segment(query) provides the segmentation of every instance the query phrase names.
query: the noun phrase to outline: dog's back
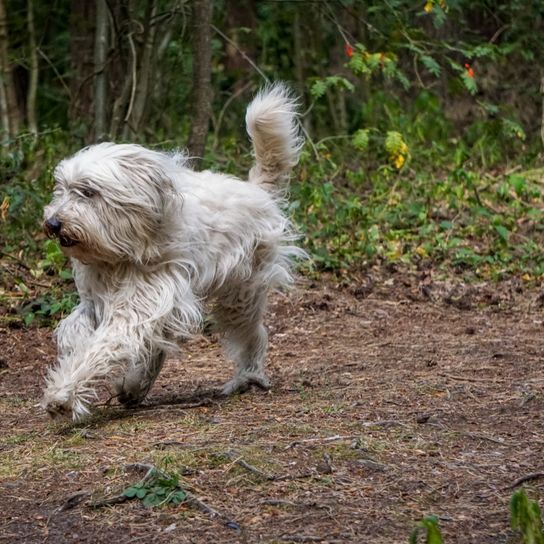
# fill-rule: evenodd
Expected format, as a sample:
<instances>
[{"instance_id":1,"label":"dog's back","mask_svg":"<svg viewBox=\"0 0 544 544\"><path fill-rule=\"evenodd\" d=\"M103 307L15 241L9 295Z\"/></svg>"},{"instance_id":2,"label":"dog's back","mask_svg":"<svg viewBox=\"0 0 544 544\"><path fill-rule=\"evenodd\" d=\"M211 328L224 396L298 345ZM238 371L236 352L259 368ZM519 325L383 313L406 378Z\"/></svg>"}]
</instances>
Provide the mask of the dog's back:
<instances>
[{"instance_id":1,"label":"dog's back","mask_svg":"<svg viewBox=\"0 0 544 544\"><path fill-rule=\"evenodd\" d=\"M248 107L246 115L246 127L253 144L256 162L249 174L249 181L262 186L268 190L275 190L283 187L291 169L297 164L303 141L299 133L296 109L298 104L285 85L278 83L261 91Z\"/></svg>"}]
</instances>

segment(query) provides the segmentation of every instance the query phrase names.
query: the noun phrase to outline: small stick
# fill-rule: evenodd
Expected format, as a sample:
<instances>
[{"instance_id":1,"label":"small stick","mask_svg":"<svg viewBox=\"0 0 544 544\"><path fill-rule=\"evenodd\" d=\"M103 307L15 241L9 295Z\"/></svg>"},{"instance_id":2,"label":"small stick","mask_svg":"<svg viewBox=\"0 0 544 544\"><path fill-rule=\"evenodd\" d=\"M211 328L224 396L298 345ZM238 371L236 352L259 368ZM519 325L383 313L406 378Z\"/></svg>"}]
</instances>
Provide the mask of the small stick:
<instances>
[{"instance_id":1,"label":"small stick","mask_svg":"<svg viewBox=\"0 0 544 544\"><path fill-rule=\"evenodd\" d=\"M456 381L460 381L476 383L504 383L504 380L493 378L479 378L453 375L445 373L440 373L439 375Z\"/></svg>"},{"instance_id":2,"label":"small stick","mask_svg":"<svg viewBox=\"0 0 544 544\"><path fill-rule=\"evenodd\" d=\"M73 508L80 504L84 500L91 494L89 491L83 491L70 496L57 510L57 512L62 512Z\"/></svg>"},{"instance_id":3,"label":"small stick","mask_svg":"<svg viewBox=\"0 0 544 544\"><path fill-rule=\"evenodd\" d=\"M478 440L483 440L490 441L490 442L502 445L509 445L509 443L502 440L487 436L483 434L476 433L470 432L461 432L462 435L471 438Z\"/></svg>"},{"instance_id":4,"label":"small stick","mask_svg":"<svg viewBox=\"0 0 544 544\"><path fill-rule=\"evenodd\" d=\"M109 506L126 502L129 498L122 494L120 494L112 497L106 498L89 503L90 508L99 508L105 506Z\"/></svg>"},{"instance_id":5,"label":"small stick","mask_svg":"<svg viewBox=\"0 0 544 544\"><path fill-rule=\"evenodd\" d=\"M287 450L299 445L303 444L320 443L326 443L335 441L340 440L347 440L352 439L359 438L359 435L348 435L346 436L337 435L330 437L318 438L304 439L293 442L283 449Z\"/></svg>"},{"instance_id":6,"label":"small stick","mask_svg":"<svg viewBox=\"0 0 544 544\"><path fill-rule=\"evenodd\" d=\"M197 497L193 494L187 491L185 491L187 502L213 517L218 517L223 519L228 520L227 516L226 516L213 508Z\"/></svg>"},{"instance_id":7,"label":"small stick","mask_svg":"<svg viewBox=\"0 0 544 544\"><path fill-rule=\"evenodd\" d=\"M324 542L322 541L330 542L334 542L324 537L315 536L309 535L283 535L279 538L284 541L301 542Z\"/></svg>"},{"instance_id":8,"label":"small stick","mask_svg":"<svg viewBox=\"0 0 544 544\"><path fill-rule=\"evenodd\" d=\"M267 480L272 481L276 479L276 476L268 474L260 470L254 466L248 463L244 460L239 455L231 451L225 452L225 456L232 460L234 464L236 464L245 469Z\"/></svg>"},{"instance_id":9,"label":"small stick","mask_svg":"<svg viewBox=\"0 0 544 544\"><path fill-rule=\"evenodd\" d=\"M544 472L534 472L521 477L516 480L511 484L501 489L506 490L513 489L517 487L523 483L527 481L533 480L535 479L544 478Z\"/></svg>"}]
</instances>

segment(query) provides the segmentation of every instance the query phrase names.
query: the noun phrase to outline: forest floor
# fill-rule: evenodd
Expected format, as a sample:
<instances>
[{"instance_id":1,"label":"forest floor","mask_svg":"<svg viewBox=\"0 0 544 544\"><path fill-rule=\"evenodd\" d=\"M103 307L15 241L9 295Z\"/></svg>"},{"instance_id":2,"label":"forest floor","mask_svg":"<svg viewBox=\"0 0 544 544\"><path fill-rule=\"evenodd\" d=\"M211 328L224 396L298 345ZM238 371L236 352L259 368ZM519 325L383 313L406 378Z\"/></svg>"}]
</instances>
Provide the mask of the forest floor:
<instances>
[{"instance_id":1,"label":"forest floor","mask_svg":"<svg viewBox=\"0 0 544 544\"><path fill-rule=\"evenodd\" d=\"M54 361L55 350L50 329L0 326L0 542L19 543L263 543L406 543L412 530L425 515L437 515L446 543L502 543L519 541L509 526L508 500L522 477L531 499L544 499L544 372L544 321L542 292L514 282L473 286L433 281L427 276L397 274L377 283L364 278L338 284L331 280L304 280L291 293L273 295L267 319L270 332L268 371L273 390L221 398L216 392L232 373L214 336L200 336L184 345L180 355L169 360L143 407L129 411L114 405L97 408L95 415L84 425L51 422L38 407L46 367ZM142 478L137 462L179 474L181 485L201 501L147 509L137 498L99 506Z\"/></svg>"}]
</instances>

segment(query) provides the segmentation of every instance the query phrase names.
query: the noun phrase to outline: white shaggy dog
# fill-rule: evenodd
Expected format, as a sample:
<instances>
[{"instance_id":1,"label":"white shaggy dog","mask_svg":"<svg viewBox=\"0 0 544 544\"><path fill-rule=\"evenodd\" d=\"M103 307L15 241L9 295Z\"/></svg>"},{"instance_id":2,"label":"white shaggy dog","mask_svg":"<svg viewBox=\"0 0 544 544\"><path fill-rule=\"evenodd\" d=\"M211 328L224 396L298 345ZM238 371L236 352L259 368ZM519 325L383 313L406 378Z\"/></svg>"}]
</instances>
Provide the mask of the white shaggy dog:
<instances>
[{"instance_id":1,"label":"white shaggy dog","mask_svg":"<svg viewBox=\"0 0 544 544\"><path fill-rule=\"evenodd\" d=\"M42 405L51 416L70 415L76 420L90 414L90 404L96 397L95 386L106 378L124 405L137 404L145 397L160 371L169 348L198 329L202 321L203 305L207 303L224 338L227 354L235 363L234 378L223 387L224 395L255 385L267 389L271 384L263 371L268 337L262 321L269 289L290 283L293 258L305 256L303 251L292 245L295 237L291 224L281 210L280 191L292 167L296 164L301 146L296 123L295 101L280 83L259 93L247 109L246 126L254 146L255 162L247 182L209 171L195 172L187 166L185 156L149 150L138 145L103 143L87 147L60 163L54 173L56 184L52 201L45 209L44 228L49 236L57 237L65 254L71 258L81 302L57 328L58 364L49 370Z\"/></svg>"}]
</instances>

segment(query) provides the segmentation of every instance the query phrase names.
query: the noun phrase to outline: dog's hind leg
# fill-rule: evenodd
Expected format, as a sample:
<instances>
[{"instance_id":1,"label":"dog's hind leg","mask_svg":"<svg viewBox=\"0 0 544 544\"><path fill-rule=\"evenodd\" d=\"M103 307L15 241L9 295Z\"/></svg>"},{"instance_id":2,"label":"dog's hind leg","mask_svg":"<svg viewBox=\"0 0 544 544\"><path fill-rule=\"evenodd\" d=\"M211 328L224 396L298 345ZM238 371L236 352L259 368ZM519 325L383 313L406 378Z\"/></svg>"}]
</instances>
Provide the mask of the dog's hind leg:
<instances>
[{"instance_id":1,"label":"dog's hind leg","mask_svg":"<svg viewBox=\"0 0 544 544\"><path fill-rule=\"evenodd\" d=\"M226 383L222 390L223 394L228 395L238 391L243 391L254 385L264 389L269 389L271 385L264 371L264 366L268 343L268 335L263 323L263 316L266 303L267 291L266 287L262 285L261 289L249 288L243 288L234 294L220 299L213 312L219 328L225 335L223 340L227 356L233 360L235 367L235 373L233 379Z\"/></svg>"},{"instance_id":2,"label":"dog's hind leg","mask_svg":"<svg viewBox=\"0 0 544 544\"><path fill-rule=\"evenodd\" d=\"M129 368L122 378L118 380L115 386L117 393L119 402L128 407L137 405L141 403L151 388L161 370L166 358L166 353L162 350L156 350L143 361Z\"/></svg>"}]
</instances>

